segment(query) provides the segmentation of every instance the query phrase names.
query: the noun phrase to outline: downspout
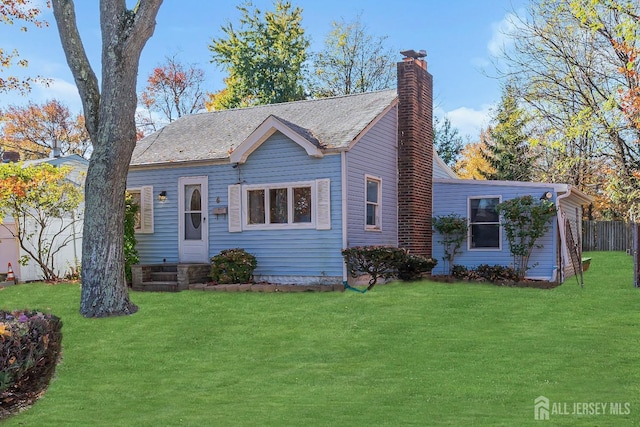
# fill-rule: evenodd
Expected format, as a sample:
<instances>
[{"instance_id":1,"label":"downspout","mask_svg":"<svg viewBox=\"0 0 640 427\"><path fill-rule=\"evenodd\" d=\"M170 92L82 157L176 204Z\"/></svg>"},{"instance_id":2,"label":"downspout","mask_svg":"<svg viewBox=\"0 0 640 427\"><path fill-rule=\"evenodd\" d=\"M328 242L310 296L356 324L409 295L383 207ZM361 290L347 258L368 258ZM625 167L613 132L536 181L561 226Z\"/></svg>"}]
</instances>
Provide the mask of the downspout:
<instances>
[{"instance_id":1,"label":"downspout","mask_svg":"<svg viewBox=\"0 0 640 427\"><path fill-rule=\"evenodd\" d=\"M565 266L568 265L569 255L567 251L566 231L565 226L563 219L564 214L561 208L561 200L565 199L571 195L571 186L568 184L566 193L556 197L557 209L558 213L557 218L559 229L561 244L561 260L562 262L560 268L560 283L563 283L565 279Z\"/></svg>"},{"instance_id":2,"label":"downspout","mask_svg":"<svg viewBox=\"0 0 640 427\"><path fill-rule=\"evenodd\" d=\"M347 249L347 211L348 213L347 204L347 166L346 151L342 151L340 155L341 155L341 188L342 210L342 249ZM343 257L343 284L346 285L348 280L346 264Z\"/></svg>"}]
</instances>

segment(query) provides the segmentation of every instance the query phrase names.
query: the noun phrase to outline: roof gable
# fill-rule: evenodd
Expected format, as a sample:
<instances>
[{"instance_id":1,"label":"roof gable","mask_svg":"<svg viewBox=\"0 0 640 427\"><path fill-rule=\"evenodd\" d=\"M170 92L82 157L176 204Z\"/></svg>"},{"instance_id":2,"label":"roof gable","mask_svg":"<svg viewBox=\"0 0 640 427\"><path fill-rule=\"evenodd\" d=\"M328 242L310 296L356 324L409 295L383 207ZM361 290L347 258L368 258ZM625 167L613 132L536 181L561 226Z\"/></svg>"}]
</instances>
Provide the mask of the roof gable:
<instances>
[{"instance_id":1,"label":"roof gable","mask_svg":"<svg viewBox=\"0 0 640 427\"><path fill-rule=\"evenodd\" d=\"M230 153L230 162L235 163L245 163L249 155L271 136L278 131L282 133L305 150L309 156L319 158L324 157L318 141L311 132L292 123L283 120L275 116L270 115L235 149Z\"/></svg>"}]
</instances>

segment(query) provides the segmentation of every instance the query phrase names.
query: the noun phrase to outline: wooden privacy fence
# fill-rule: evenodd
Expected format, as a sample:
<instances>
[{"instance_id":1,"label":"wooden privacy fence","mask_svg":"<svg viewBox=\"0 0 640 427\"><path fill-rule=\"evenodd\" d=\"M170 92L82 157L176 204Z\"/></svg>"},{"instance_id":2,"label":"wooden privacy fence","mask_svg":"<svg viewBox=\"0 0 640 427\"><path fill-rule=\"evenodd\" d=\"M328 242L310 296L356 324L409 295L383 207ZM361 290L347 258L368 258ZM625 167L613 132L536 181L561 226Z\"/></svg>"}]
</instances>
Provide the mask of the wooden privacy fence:
<instances>
[{"instance_id":1,"label":"wooden privacy fence","mask_svg":"<svg viewBox=\"0 0 640 427\"><path fill-rule=\"evenodd\" d=\"M633 223L621 221L583 221L583 232L582 245L584 251L627 251L633 249Z\"/></svg>"}]
</instances>

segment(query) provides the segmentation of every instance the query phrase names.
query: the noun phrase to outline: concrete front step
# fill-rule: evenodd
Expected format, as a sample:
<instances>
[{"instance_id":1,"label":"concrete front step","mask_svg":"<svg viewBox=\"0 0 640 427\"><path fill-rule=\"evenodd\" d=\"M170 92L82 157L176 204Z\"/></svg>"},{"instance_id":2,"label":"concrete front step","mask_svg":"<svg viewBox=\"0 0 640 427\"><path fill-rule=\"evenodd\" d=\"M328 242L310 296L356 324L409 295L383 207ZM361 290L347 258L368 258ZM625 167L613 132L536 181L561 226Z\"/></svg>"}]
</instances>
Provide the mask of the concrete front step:
<instances>
[{"instance_id":1,"label":"concrete front step","mask_svg":"<svg viewBox=\"0 0 640 427\"><path fill-rule=\"evenodd\" d=\"M133 290L141 291L164 292L177 292L181 290L177 282L173 281L149 281L144 283L132 286Z\"/></svg>"},{"instance_id":2,"label":"concrete front step","mask_svg":"<svg viewBox=\"0 0 640 427\"><path fill-rule=\"evenodd\" d=\"M150 274L152 283L153 282L177 282L178 273L177 272L151 272Z\"/></svg>"},{"instance_id":3,"label":"concrete front step","mask_svg":"<svg viewBox=\"0 0 640 427\"><path fill-rule=\"evenodd\" d=\"M183 263L179 264L171 264L163 263L161 264L140 264L132 266L132 289L144 291L148 290L155 291L179 291L188 289L191 284L208 282L211 267L210 264L205 263L187 264Z\"/></svg>"}]
</instances>

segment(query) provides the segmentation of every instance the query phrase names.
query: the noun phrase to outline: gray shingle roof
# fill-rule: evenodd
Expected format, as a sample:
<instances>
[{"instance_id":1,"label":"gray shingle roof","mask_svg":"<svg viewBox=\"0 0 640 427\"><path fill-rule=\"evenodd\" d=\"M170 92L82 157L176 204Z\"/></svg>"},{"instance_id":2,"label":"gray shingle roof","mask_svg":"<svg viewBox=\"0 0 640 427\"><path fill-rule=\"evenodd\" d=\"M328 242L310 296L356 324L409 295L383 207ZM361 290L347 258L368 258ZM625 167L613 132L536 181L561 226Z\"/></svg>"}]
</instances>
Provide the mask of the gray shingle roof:
<instances>
[{"instance_id":1,"label":"gray shingle roof","mask_svg":"<svg viewBox=\"0 0 640 427\"><path fill-rule=\"evenodd\" d=\"M299 133L310 137L309 139L324 149L344 149L379 115L396 100L397 95L395 90L379 91L338 97L310 100L196 114L183 117L169 124L160 130L140 140L137 144L132 157L131 165L144 165L193 161L220 160L228 158L231 151L239 146L264 120L273 115L289 125Z\"/></svg>"}]
</instances>

